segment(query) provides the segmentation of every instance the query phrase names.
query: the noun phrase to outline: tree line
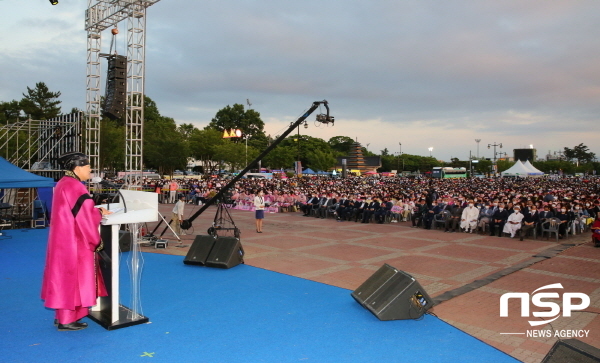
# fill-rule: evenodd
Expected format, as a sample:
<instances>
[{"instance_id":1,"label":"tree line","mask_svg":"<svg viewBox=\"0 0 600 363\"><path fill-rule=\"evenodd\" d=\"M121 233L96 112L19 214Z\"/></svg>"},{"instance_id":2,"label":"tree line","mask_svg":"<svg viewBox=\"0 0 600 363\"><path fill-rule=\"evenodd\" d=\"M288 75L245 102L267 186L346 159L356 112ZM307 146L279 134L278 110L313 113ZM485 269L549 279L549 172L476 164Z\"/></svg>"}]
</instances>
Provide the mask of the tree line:
<instances>
[{"instance_id":1,"label":"tree line","mask_svg":"<svg viewBox=\"0 0 600 363\"><path fill-rule=\"evenodd\" d=\"M279 136L266 135L260 113L241 104L228 105L218 111L206 126L200 129L192 124L179 124L172 118L160 114L157 104L149 97L145 95L144 108L144 150L143 154L145 169L155 169L161 174L170 174L176 169L184 170L192 159L202 164L195 170L206 173L215 173L226 168L230 171L241 170ZM338 157L349 156L354 140L346 136L336 136L326 140L296 133L287 137L261 161L261 166L272 169L291 169L295 161L300 160L303 166L318 170L329 170L335 166ZM60 92L51 92L44 82L39 82L32 88L28 87L21 100L0 102L0 126L29 118L37 120L49 119L62 115ZM393 170L415 172L429 171L435 166L472 167L477 172L489 174L492 162L483 158L472 164L468 161L461 161L455 158L448 162L439 161L433 157L405 154L392 156L387 148L376 154L362 147L363 156L381 156L381 167L377 171L384 172ZM100 167L107 171L119 171L124 169L125 151L125 120L112 120L104 116L101 120ZM561 171L565 173L588 172L599 169L594 155L585 145L581 144L571 148L565 147L559 160L539 162L534 160L533 165L545 172ZM241 131L243 137L223 138L223 131L237 129ZM513 163L502 160L497 162L499 172L508 169ZM70 113L80 111L74 107Z\"/></svg>"}]
</instances>

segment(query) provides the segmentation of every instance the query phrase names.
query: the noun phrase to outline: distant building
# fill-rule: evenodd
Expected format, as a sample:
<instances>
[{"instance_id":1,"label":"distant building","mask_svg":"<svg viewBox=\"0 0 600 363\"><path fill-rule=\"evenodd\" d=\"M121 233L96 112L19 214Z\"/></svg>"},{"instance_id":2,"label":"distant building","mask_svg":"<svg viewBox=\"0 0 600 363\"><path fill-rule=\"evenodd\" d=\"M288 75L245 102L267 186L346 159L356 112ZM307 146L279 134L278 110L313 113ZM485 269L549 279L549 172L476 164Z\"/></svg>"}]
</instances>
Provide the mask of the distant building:
<instances>
[{"instance_id":1,"label":"distant building","mask_svg":"<svg viewBox=\"0 0 600 363\"><path fill-rule=\"evenodd\" d=\"M529 161L532 162L536 160L537 160L536 149L532 148L524 148L522 149L513 149L514 161L519 160L523 162Z\"/></svg>"},{"instance_id":2,"label":"distant building","mask_svg":"<svg viewBox=\"0 0 600 363\"><path fill-rule=\"evenodd\" d=\"M350 155L342 157L337 158L336 166L336 170L341 171L343 166L343 159L346 159L346 167L348 172L355 172L357 171L363 174L367 172L376 172L381 166L381 157L379 156L364 157L362 153L362 147L360 143L356 142L351 146Z\"/></svg>"}]
</instances>

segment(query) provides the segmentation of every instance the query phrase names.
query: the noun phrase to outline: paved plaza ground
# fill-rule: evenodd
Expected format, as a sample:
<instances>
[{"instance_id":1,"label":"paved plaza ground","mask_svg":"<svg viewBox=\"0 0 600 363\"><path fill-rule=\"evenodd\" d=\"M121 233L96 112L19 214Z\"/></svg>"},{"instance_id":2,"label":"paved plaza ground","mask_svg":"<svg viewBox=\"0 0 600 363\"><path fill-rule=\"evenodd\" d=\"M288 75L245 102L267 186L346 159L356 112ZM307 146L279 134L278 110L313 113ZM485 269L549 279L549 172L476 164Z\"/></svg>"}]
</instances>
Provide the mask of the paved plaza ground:
<instances>
[{"instance_id":1,"label":"paved plaza ground","mask_svg":"<svg viewBox=\"0 0 600 363\"><path fill-rule=\"evenodd\" d=\"M434 300L443 300L430 311L446 322L525 362L540 362L558 338L526 336L528 331L543 330L553 334L571 331L588 331L588 336L579 339L600 349L600 248L594 248L590 241L590 234L578 235L565 240L527 239L522 241L505 237L501 238L465 233L446 233L442 230L429 230L411 228L409 223L369 224L303 217L301 213L267 213L262 234L255 233L254 212L230 210L232 217L241 231L241 240L245 253L245 264L348 289L353 291L385 263L413 275ZM585 312L573 312L572 316L562 316L551 323L536 327L530 327L528 320L540 320L534 317L520 317L519 299L509 300L509 317L499 317L500 295L509 292L525 292L531 294L540 287L560 282L565 289L557 292L577 292L587 294L592 302ZM181 237L180 244L169 230L163 235L169 242L167 249L143 248L144 251L185 256L196 235L205 234L215 216L216 208L211 207L193 222L193 232ZM464 286L495 274L504 276L476 285L470 292L464 292ZM169 220L173 205L161 204L159 210ZM190 215L193 205L186 205L186 216ZM531 305L531 312L544 310ZM561 305L562 300L547 299Z\"/></svg>"}]
</instances>

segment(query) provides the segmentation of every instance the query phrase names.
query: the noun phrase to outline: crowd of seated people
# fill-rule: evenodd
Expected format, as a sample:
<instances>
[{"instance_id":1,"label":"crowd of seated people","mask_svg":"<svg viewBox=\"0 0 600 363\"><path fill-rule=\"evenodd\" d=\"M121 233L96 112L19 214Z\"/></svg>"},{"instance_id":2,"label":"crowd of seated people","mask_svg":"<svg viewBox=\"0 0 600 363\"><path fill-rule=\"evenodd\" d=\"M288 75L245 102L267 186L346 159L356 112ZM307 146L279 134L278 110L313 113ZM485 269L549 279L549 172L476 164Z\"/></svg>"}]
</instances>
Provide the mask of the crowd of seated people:
<instances>
[{"instance_id":1,"label":"crowd of seated people","mask_svg":"<svg viewBox=\"0 0 600 363\"><path fill-rule=\"evenodd\" d=\"M588 230L600 212L600 177L592 176L587 177L550 179L542 178L529 179L493 178L449 179L380 178L369 176L347 178L307 177L280 179L241 179L232 187L230 196L233 203L240 206L251 205L256 190L265 189L265 202L279 211L301 211L303 215L321 218L332 217L341 222L350 221L365 223L405 222L414 226L429 229L439 227L450 233L461 231L522 238L534 231L539 234L544 223L557 223L559 237ZM177 192L185 195L189 203L204 203L213 197L228 181L219 177L199 180L178 179ZM161 202L171 202L172 182L167 180L148 180L147 185L161 195Z\"/></svg>"}]
</instances>

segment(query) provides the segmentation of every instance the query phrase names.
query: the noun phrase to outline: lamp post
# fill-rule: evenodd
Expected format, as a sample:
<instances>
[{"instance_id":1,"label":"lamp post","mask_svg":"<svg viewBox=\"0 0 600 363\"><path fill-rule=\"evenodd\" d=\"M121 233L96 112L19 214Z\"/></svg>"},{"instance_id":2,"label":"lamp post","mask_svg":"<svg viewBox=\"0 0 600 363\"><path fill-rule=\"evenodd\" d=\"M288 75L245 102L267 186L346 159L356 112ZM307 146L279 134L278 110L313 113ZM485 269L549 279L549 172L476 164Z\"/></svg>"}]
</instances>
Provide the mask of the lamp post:
<instances>
[{"instance_id":1,"label":"lamp post","mask_svg":"<svg viewBox=\"0 0 600 363\"><path fill-rule=\"evenodd\" d=\"M244 136L246 149L245 156L245 163L247 166L248 162L248 134L245 134Z\"/></svg>"},{"instance_id":2,"label":"lamp post","mask_svg":"<svg viewBox=\"0 0 600 363\"><path fill-rule=\"evenodd\" d=\"M433 147L429 147L428 149L430 154L430 157L432 157L432 153Z\"/></svg>"},{"instance_id":3,"label":"lamp post","mask_svg":"<svg viewBox=\"0 0 600 363\"><path fill-rule=\"evenodd\" d=\"M488 148L489 150L492 145L494 148L494 154L493 163L494 173L498 172L497 171L497 166L496 159L497 154L496 151L496 147L502 148L502 143L496 144L496 142L493 143L495 144L488 144Z\"/></svg>"},{"instance_id":4,"label":"lamp post","mask_svg":"<svg viewBox=\"0 0 600 363\"><path fill-rule=\"evenodd\" d=\"M404 165L404 161L402 157L402 149L401 151L402 144L403 143L399 142L399 154L398 165L398 169L400 169L400 158L402 158L402 170L400 171L403 171Z\"/></svg>"},{"instance_id":5,"label":"lamp post","mask_svg":"<svg viewBox=\"0 0 600 363\"><path fill-rule=\"evenodd\" d=\"M475 140L477 144L477 159L479 159L479 144L481 140L482 139L475 139Z\"/></svg>"}]
</instances>

